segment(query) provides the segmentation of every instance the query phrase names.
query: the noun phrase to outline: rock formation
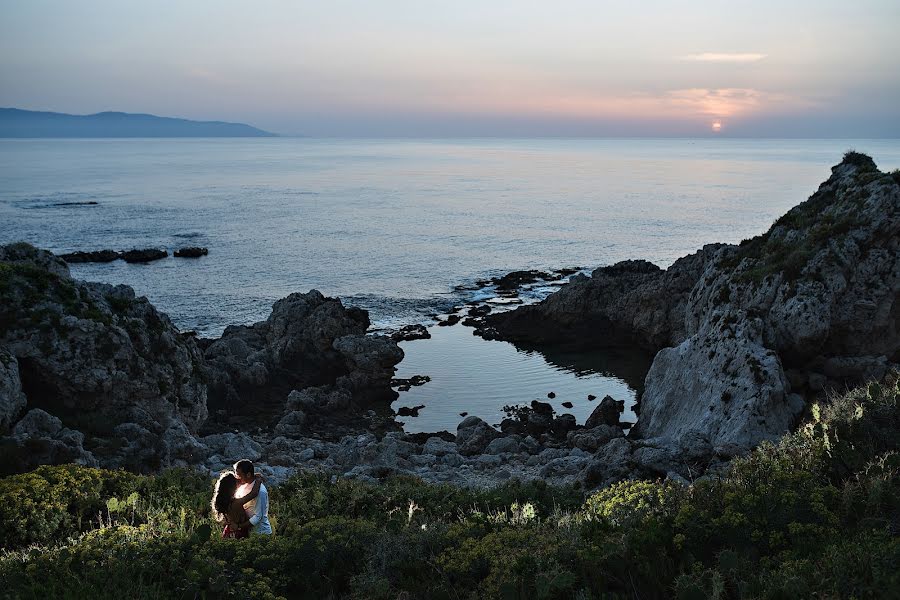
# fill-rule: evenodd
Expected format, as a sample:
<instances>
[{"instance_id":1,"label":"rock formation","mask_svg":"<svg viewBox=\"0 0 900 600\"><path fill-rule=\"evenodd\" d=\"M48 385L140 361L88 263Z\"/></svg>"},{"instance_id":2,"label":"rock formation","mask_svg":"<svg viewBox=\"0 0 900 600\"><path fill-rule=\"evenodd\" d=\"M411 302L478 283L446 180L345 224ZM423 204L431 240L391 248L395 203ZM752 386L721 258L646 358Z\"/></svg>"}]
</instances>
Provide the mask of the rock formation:
<instances>
[{"instance_id":1,"label":"rock formation","mask_svg":"<svg viewBox=\"0 0 900 600\"><path fill-rule=\"evenodd\" d=\"M388 338L364 335L369 323L366 311L348 308L314 290L306 294L294 294L276 302L268 320L249 327L229 327L219 340L201 340L180 333L166 317L129 287L74 281L64 260L23 243L0 246L0 445L12 459L3 469L20 471L45 462L78 462L145 471L169 465L198 464L217 452L216 438L198 436L211 407L248 428L259 423L284 435L297 435L310 424L318 426L335 415L350 415L377 401L389 402L397 396L390 386L395 364L403 358L402 350ZM247 414L259 416L258 423L247 419Z\"/></svg>"},{"instance_id":2,"label":"rock formation","mask_svg":"<svg viewBox=\"0 0 900 600\"><path fill-rule=\"evenodd\" d=\"M137 298L130 287L73 281L64 262L49 253L21 243L0 247L0 348L15 361L3 360L4 383L2 423L9 426L26 407L15 390L24 394L28 409L40 409L60 421L60 427L14 428L18 439L45 433L51 440L64 425L89 437L91 452L110 466L133 464L126 451L131 434L116 429L127 422L157 441L146 454L150 464L168 461L166 439L172 428L195 432L207 417L206 386L198 368L203 358L193 340L181 337L175 327L144 298ZM14 381L17 370L19 385Z\"/></svg>"},{"instance_id":3,"label":"rock formation","mask_svg":"<svg viewBox=\"0 0 900 600\"><path fill-rule=\"evenodd\" d=\"M396 366L404 355L395 342L386 337L364 335L369 323L367 312L359 309L344 307L338 299L327 298L314 289L304 294L296 293L276 302L268 319L250 326L229 326L220 339L210 342L204 352L209 378L209 405L211 409L238 418L243 427L266 423L284 411L287 398L289 412L300 410L309 418L315 413L331 415L353 408L358 410L376 402L389 403L398 396L389 386ZM299 431L301 421L297 415L284 414L288 420L279 425L282 431ZM304 418L303 422L312 425L315 421Z\"/></svg>"},{"instance_id":4,"label":"rock formation","mask_svg":"<svg viewBox=\"0 0 900 600\"><path fill-rule=\"evenodd\" d=\"M871 158L850 151L811 198L785 214L764 234L736 245L709 245L662 270L644 261L627 261L595 270L590 278L580 277L539 304L485 317L491 336L542 343L580 334L589 347L635 340L655 354L640 403L640 417L632 435L667 451L686 452L684 440L705 452L707 458L739 455L763 440L777 438L791 427L807 402L822 390L881 376L900 359L900 332L896 321L900 310L900 184L895 176L878 171Z\"/></svg>"}]
</instances>

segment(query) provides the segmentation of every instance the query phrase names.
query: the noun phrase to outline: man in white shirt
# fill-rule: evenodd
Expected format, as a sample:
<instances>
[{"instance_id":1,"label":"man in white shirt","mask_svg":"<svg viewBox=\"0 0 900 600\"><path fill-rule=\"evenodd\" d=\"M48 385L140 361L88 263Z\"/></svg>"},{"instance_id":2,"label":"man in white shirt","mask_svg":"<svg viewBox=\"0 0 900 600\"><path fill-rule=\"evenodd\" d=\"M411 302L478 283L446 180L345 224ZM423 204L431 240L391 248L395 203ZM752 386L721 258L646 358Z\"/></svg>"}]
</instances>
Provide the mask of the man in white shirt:
<instances>
[{"instance_id":1,"label":"man in white shirt","mask_svg":"<svg viewBox=\"0 0 900 600\"><path fill-rule=\"evenodd\" d=\"M257 497L243 506L248 515L251 526L250 535L272 535L272 529L268 517L268 492L265 485L261 484ZM251 490L254 482L255 470L252 462L245 459L237 462L234 466L235 475L241 483L236 492L236 497L243 496Z\"/></svg>"}]
</instances>

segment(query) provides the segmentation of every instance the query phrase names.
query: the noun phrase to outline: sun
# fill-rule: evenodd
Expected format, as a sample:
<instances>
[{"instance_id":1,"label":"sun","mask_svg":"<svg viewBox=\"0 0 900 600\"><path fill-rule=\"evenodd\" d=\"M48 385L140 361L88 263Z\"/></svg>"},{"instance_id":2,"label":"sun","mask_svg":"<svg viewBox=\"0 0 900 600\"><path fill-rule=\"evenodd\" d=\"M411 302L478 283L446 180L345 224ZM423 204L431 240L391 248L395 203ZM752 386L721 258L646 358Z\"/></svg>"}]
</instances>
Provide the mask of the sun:
<instances>
[{"instance_id":1,"label":"sun","mask_svg":"<svg viewBox=\"0 0 900 600\"><path fill-rule=\"evenodd\" d=\"M722 129L722 123L719 121L715 121L711 124L711 128L714 133L719 133Z\"/></svg>"}]
</instances>

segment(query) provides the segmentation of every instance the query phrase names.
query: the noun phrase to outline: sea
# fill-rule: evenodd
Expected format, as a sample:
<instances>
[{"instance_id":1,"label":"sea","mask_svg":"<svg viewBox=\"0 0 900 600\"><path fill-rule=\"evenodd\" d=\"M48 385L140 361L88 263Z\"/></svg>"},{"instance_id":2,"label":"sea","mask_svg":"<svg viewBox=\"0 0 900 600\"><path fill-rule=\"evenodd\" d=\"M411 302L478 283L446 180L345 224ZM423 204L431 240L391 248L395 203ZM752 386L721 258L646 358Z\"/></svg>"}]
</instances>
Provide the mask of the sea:
<instances>
[{"instance_id":1,"label":"sea","mask_svg":"<svg viewBox=\"0 0 900 600\"><path fill-rule=\"evenodd\" d=\"M491 289L473 289L476 281L520 269L593 268L636 257L664 266L710 242L735 242L764 232L777 217L812 194L848 148L870 154L882 170L900 169L900 140L570 139L363 140L290 138L228 139L68 139L0 140L0 243L25 241L57 253L96 249L166 248L171 257L147 264L74 264L70 270L79 279L129 285L167 314L179 328L214 338L229 324L246 324L265 319L275 299L313 289L369 311L375 332L390 332L407 323L435 324L435 319L472 300L490 300ZM453 430L464 412L497 423L505 407L554 396L554 407L583 421L596 404L587 395L627 400L626 420L635 420L631 411L646 368L639 358L580 355L482 340L461 325L431 328L432 339L401 343L406 354L397 376L428 375L432 381L402 393L393 406L424 406L417 417L403 417L407 431ZM185 246L207 246L210 254L198 259L173 258L172 251ZM522 293L525 301L535 301L557 288L538 285Z\"/></svg>"}]
</instances>

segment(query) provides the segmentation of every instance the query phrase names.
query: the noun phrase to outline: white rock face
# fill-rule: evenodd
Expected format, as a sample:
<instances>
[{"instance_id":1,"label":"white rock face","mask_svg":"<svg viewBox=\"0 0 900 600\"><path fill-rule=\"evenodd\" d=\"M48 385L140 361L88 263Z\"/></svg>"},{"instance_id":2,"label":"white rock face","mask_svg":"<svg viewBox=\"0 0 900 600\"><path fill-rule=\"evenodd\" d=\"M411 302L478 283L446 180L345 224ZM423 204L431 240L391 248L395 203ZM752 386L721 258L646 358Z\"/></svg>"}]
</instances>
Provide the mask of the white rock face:
<instances>
[{"instance_id":1,"label":"white rock face","mask_svg":"<svg viewBox=\"0 0 900 600\"><path fill-rule=\"evenodd\" d=\"M789 429L797 415L798 406L787 401L787 383L777 354L761 345L762 321L731 313L718 313L695 334L674 348L663 349L657 355L647 376L638 427L642 436L670 440L673 446L685 436L700 434L708 440L716 452L730 456L745 452L762 441L776 439Z\"/></svg>"}]
</instances>

